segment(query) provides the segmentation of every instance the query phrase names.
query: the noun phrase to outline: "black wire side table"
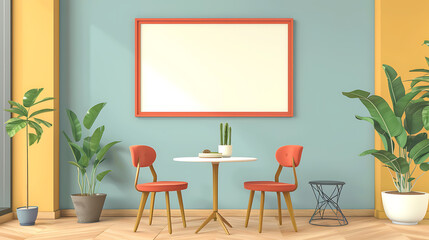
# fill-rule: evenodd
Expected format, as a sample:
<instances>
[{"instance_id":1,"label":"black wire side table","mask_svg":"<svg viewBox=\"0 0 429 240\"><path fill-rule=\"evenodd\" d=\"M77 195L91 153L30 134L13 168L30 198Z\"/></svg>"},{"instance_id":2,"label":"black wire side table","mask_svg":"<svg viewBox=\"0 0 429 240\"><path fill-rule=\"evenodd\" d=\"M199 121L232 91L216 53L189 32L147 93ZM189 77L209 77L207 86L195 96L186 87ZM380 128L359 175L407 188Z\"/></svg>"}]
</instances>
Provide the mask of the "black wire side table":
<instances>
[{"instance_id":1,"label":"black wire side table","mask_svg":"<svg viewBox=\"0 0 429 240\"><path fill-rule=\"evenodd\" d=\"M339 199L343 186L346 182L338 181L310 181L309 183L312 188L314 194L317 202L315 210L309 222L310 224L320 226L343 226L349 224L346 218L342 212L338 204ZM333 224L320 224L316 222L321 220L333 220L337 221ZM328 207L334 215L335 216L325 216L325 211ZM328 194L324 191L328 191L332 186L333 188L332 193ZM322 187L325 186L325 189Z\"/></svg>"}]
</instances>

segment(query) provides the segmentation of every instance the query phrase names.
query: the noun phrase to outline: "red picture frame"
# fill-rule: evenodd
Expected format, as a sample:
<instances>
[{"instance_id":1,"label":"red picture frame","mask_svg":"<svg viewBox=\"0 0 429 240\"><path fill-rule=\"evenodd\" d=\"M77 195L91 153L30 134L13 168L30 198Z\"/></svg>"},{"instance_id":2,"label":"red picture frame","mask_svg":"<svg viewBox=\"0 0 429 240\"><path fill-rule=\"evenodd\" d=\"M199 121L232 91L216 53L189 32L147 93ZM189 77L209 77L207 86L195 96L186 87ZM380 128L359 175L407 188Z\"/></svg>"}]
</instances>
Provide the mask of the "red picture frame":
<instances>
[{"instance_id":1,"label":"red picture frame","mask_svg":"<svg viewBox=\"0 0 429 240\"><path fill-rule=\"evenodd\" d=\"M138 117L292 117L293 115L293 18L227 18L211 19L201 18L197 19L183 18L136 18L135 21L135 116ZM280 112L141 112L141 89L140 48L140 30L142 24L288 24L288 91L288 111Z\"/></svg>"}]
</instances>

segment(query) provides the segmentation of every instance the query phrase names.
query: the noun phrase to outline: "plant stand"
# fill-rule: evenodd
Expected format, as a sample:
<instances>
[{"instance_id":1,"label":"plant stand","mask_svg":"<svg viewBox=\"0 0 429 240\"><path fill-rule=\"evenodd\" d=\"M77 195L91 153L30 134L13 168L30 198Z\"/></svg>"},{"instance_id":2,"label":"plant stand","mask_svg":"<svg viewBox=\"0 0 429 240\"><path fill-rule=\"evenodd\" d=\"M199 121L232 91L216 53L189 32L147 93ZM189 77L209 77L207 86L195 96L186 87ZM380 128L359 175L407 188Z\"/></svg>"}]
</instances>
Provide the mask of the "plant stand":
<instances>
[{"instance_id":1,"label":"plant stand","mask_svg":"<svg viewBox=\"0 0 429 240\"><path fill-rule=\"evenodd\" d=\"M317 202L315 210L309 222L310 224L320 226L343 226L349 224L346 218L342 212L338 204L339 199L343 186L346 182L336 181L310 181L309 183L312 188L314 194ZM316 223L313 221L319 221L322 220L337 220L338 224L329 225ZM323 188L324 185L329 186L335 186L331 194L326 194ZM325 211L328 206L333 213L334 213L335 217L325 217Z\"/></svg>"}]
</instances>

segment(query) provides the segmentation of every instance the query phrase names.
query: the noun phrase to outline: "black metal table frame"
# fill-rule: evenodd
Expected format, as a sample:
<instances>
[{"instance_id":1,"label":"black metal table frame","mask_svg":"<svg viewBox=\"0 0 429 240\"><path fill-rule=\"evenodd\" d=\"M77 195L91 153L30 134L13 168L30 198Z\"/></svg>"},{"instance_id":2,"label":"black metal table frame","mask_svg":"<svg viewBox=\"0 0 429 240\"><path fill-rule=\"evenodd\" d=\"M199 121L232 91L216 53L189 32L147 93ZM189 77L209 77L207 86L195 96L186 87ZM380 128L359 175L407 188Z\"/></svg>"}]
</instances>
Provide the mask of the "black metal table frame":
<instances>
[{"instance_id":1,"label":"black metal table frame","mask_svg":"<svg viewBox=\"0 0 429 240\"><path fill-rule=\"evenodd\" d=\"M317 201L316 208L309 222L310 224L320 226L343 226L349 224L346 218L342 212L338 204L339 199L344 183L340 182L337 184L329 184L334 187L332 193L328 196L323 190L323 185L329 186L327 184L323 184L315 183L310 182L310 186L311 186L315 197ZM318 220L337 220L339 224L337 225L326 225L314 223L311 221L316 221ZM325 217L325 211L328 206L335 215L335 217Z\"/></svg>"}]
</instances>

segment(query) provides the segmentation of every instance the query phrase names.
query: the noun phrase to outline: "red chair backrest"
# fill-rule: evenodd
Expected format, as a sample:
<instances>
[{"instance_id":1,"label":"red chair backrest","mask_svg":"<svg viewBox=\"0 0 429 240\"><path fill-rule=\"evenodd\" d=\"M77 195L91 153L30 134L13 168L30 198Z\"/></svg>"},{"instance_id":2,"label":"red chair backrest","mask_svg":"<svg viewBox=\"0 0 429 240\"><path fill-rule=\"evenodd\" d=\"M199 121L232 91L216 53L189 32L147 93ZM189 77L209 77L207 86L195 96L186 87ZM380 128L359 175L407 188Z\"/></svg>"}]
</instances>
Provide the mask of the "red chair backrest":
<instances>
[{"instance_id":1,"label":"red chair backrest","mask_svg":"<svg viewBox=\"0 0 429 240\"><path fill-rule=\"evenodd\" d=\"M276 152L276 156L275 154L276 159L279 163L281 165L285 167L292 167L292 159L294 159L294 163L296 168L300 163L301 157L303 149L303 146L295 145L288 145L280 147Z\"/></svg>"},{"instance_id":2,"label":"red chair backrest","mask_svg":"<svg viewBox=\"0 0 429 240\"><path fill-rule=\"evenodd\" d=\"M152 165L156 158L156 154L155 150L151 147L143 145L132 145L134 146L130 146L130 148L131 156L134 167L137 167L138 163L140 167L147 167L151 165Z\"/></svg>"}]
</instances>

